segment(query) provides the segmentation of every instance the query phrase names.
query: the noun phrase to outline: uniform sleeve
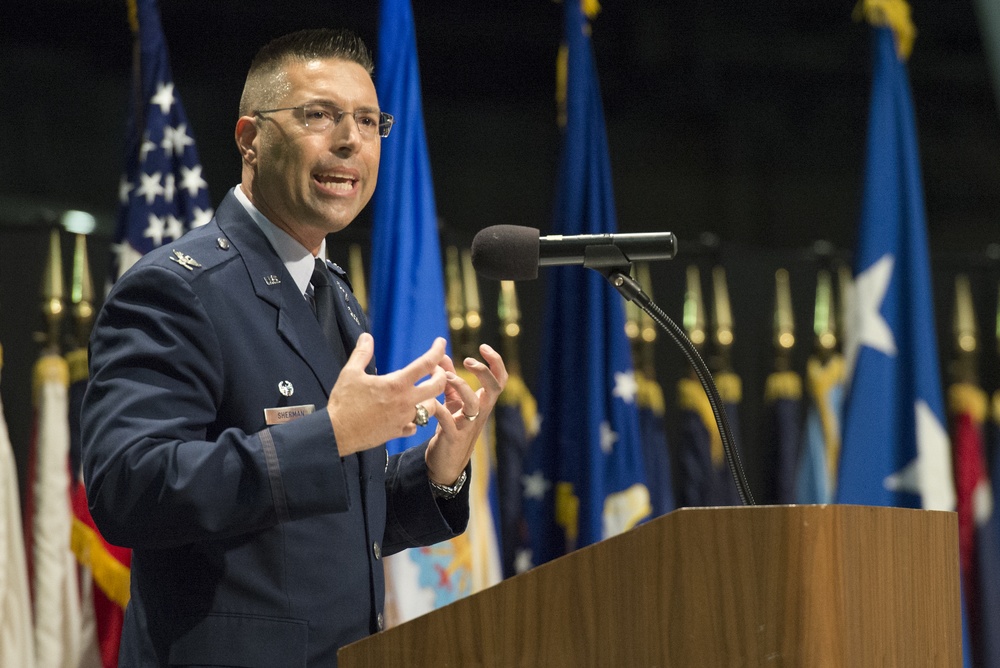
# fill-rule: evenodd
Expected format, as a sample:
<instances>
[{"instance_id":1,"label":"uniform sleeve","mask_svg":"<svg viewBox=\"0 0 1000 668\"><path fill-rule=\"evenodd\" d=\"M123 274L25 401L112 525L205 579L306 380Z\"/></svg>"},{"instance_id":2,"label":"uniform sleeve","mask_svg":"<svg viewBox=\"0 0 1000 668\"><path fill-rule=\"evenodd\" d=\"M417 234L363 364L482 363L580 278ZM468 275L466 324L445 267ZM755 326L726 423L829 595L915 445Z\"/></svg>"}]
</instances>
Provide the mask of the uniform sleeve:
<instances>
[{"instance_id":1,"label":"uniform sleeve","mask_svg":"<svg viewBox=\"0 0 1000 668\"><path fill-rule=\"evenodd\" d=\"M383 553L390 555L410 547L424 546L450 539L464 532L470 519L469 492L471 485L471 464L467 469L468 476L462 491L453 499L445 501L434 498L431 490L424 456L427 445L411 448L390 458L386 481L387 497L387 513L385 534L383 540Z\"/></svg>"},{"instance_id":2,"label":"uniform sleeve","mask_svg":"<svg viewBox=\"0 0 1000 668\"><path fill-rule=\"evenodd\" d=\"M91 513L105 538L122 546L159 548L241 535L304 516L347 510L347 501L342 468L326 410L252 434L231 427L207 439L225 390L222 345L202 304L188 282L171 269L150 265L133 270L117 283L96 321L91 341L91 380L84 400L82 419L83 467Z\"/></svg>"}]
</instances>

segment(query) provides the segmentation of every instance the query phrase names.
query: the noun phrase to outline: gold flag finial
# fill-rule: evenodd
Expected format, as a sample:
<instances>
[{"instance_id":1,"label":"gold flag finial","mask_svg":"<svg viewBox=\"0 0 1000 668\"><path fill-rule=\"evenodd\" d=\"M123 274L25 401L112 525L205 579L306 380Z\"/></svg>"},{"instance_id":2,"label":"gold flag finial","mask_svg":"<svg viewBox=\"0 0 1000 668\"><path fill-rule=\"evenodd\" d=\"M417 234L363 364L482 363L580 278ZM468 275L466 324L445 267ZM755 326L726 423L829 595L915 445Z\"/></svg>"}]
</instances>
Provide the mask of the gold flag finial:
<instances>
[{"instance_id":1,"label":"gold flag finial","mask_svg":"<svg viewBox=\"0 0 1000 668\"><path fill-rule=\"evenodd\" d=\"M785 268L779 268L775 274L775 301L773 330L777 364L782 365L787 365L788 358L795 343L794 324L789 273Z\"/></svg>"},{"instance_id":2,"label":"gold flag finial","mask_svg":"<svg viewBox=\"0 0 1000 668\"><path fill-rule=\"evenodd\" d=\"M714 314L715 326L714 337L716 345L721 349L727 349L731 347L734 339L733 319L725 269L716 265L713 269L713 280Z\"/></svg>"},{"instance_id":3,"label":"gold flag finial","mask_svg":"<svg viewBox=\"0 0 1000 668\"><path fill-rule=\"evenodd\" d=\"M477 331L481 325L481 305L477 277L471 259L471 252L466 249L462 249L461 254L465 315L466 325L469 330Z\"/></svg>"},{"instance_id":4,"label":"gold flag finial","mask_svg":"<svg viewBox=\"0 0 1000 668\"><path fill-rule=\"evenodd\" d=\"M686 272L686 287L684 299L683 325L688 337L695 346L700 348L704 345L706 336L705 326L704 303L701 290L700 273L696 265L688 265Z\"/></svg>"},{"instance_id":5,"label":"gold flag finial","mask_svg":"<svg viewBox=\"0 0 1000 668\"><path fill-rule=\"evenodd\" d=\"M479 334L481 326L481 304L477 277L471 259L471 252L467 249L463 249L460 254L464 303L465 341L465 354L469 356L475 355L476 342L480 339Z\"/></svg>"},{"instance_id":6,"label":"gold flag finial","mask_svg":"<svg viewBox=\"0 0 1000 668\"><path fill-rule=\"evenodd\" d=\"M975 383L978 376L976 368L978 343L978 330L975 317L970 281L967 274L958 274L955 278L955 300L952 324L953 335L954 355L951 365L951 371L954 382Z\"/></svg>"},{"instance_id":7,"label":"gold flag finial","mask_svg":"<svg viewBox=\"0 0 1000 668\"><path fill-rule=\"evenodd\" d=\"M655 343L657 336L655 323L650 315L635 305L636 315L636 332L637 358L639 365L647 380L655 379ZM636 280L645 294L652 300L653 296L652 283L648 263L641 262L636 264ZM629 300L628 305L634 305Z\"/></svg>"},{"instance_id":8,"label":"gold flag finial","mask_svg":"<svg viewBox=\"0 0 1000 668\"><path fill-rule=\"evenodd\" d=\"M817 272L817 281L814 311L813 328L815 336L815 349L821 360L827 360L836 349L838 341L836 312L834 307L832 278L830 272L824 268Z\"/></svg>"},{"instance_id":9,"label":"gold flag finial","mask_svg":"<svg viewBox=\"0 0 1000 668\"><path fill-rule=\"evenodd\" d=\"M655 323L652 317L644 311L640 311L639 321L640 323L640 337L644 343L653 344L657 337L657 331ZM644 292L649 296L651 301L654 297L651 278L648 263L643 262L636 265L637 281Z\"/></svg>"},{"instance_id":10,"label":"gold flag finial","mask_svg":"<svg viewBox=\"0 0 1000 668\"><path fill-rule=\"evenodd\" d=\"M368 308L365 274L361 249L358 244L351 244L349 248L349 273L353 291L356 298L362 309L367 312Z\"/></svg>"},{"instance_id":11,"label":"gold flag finial","mask_svg":"<svg viewBox=\"0 0 1000 668\"><path fill-rule=\"evenodd\" d=\"M958 274L955 279L955 309L953 323L954 342L956 347L956 351L960 353L974 353L977 349L978 329L976 323L969 277L965 274Z\"/></svg>"},{"instance_id":12,"label":"gold flag finial","mask_svg":"<svg viewBox=\"0 0 1000 668\"><path fill-rule=\"evenodd\" d=\"M520 324L520 310L514 281L505 280L500 282L497 311L500 324L501 339L508 368L511 374L520 374L519 351L517 341L521 331Z\"/></svg>"},{"instance_id":13,"label":"gold flag finial","mask_svg":"<svg viewBox=\"0 0 1000 668\"><path fill-rule=\"evenodd\" d=\"M450 246L446 250L445 272L446 276L446 297L449 327L452 334L453 344L457 345L465 326L465 321L463 311L463 294L458 247Z\"/></svg>"},{"instance_id":14,"label":"gold flag finial","mask_svg":"<svg viewBox=\"0 0 1000 668\"><path fill-rule=\"evenodd\" d=\"M71 293L71 301L73 305L73 314L76 327L77 345L85 346L88 339L94 315L93 302L93 289L86 243L86 235L76 233L73 266L73 273Z\"/></svg>"},{"instance_id":15,"label":"gold flag finial","mask_svg":"<svg viewBox=\"0 0 1000 668\"><path fill-rule=\"evenodd\" d=\"M712 270L713 316L713 336L714 351L711 362L714 369L718 372L728 372L732 371L731 358L731 353L734 340L734 326L726 273L722 266L716 265Z\"/></svg>"},{"instance_id":16,"label":"gold flag finial","mask_svg":"<svg viewBox=\"0 0 1000 668\"><path fill-rule=\"evenodd\" d=\"M890 28L894 34L897 54L900 60L907 61L912 52L917 32L911 17L910 5L904 0L860 0L853 11L853 17L857 22L863 19L873 26Z\"/></svg>"},{"instance_id":17,"label":"gold flag finial","mask_svg":"<svg viewBox=\"0 0 1000 668\"><path fill-rule=\"evenodd\" d=\"M65 310L61 244L59 228L54 228L50 234L49 254L47 264L43 278L42 293L42 310L47 326L45 345L48 349L59 350L61 325Z\"/></svg>"}]
</instances>

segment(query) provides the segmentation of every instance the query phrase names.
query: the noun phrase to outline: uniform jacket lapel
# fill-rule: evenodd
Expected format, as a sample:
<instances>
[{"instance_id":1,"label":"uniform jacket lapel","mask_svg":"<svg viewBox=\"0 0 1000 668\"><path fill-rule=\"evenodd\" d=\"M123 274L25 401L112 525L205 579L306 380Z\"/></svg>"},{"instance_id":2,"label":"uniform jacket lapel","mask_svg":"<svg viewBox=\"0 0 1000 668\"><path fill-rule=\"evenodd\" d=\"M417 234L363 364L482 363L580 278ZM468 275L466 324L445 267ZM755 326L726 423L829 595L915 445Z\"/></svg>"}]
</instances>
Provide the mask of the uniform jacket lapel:
<instances>
[{"instance_id":1,"label":"uniform jacket lapel","mask_svg":"<svg viewBox=\"0 0 1000 668\"><path fill-rule=\"evenodd\" d=\"M278 312L276 327L279 334L312 370L324 389L329 392L341 371L329 349L329 345L311 308L299 291L290 275L264 235L231 191L219 206L216 216L220 228L241 256L257 298L276 308Z\"/></svg>"}]
</instances>

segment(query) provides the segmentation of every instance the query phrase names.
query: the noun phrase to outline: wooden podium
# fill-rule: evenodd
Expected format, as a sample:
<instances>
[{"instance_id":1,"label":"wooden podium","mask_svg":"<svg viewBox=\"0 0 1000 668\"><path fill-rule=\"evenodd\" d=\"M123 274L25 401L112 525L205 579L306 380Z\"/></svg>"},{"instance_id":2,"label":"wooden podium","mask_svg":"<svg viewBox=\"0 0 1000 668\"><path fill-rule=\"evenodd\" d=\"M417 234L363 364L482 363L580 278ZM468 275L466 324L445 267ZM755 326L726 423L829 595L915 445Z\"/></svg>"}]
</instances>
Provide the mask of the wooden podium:
<instances>
[{"instance_id":1,"label":"wooden podium","mask_svg":"<svg viewBox=\"0 0 1000 668\"><path fill-rule=\"evenodd\" d=\"M792 666L962 666L957 517L954 513L891 508L832 506L778 506L681 509L598 544L579 550L470 597L343 648L338 655L341 668L397 666Z\"/></svg>"}]
</instances>

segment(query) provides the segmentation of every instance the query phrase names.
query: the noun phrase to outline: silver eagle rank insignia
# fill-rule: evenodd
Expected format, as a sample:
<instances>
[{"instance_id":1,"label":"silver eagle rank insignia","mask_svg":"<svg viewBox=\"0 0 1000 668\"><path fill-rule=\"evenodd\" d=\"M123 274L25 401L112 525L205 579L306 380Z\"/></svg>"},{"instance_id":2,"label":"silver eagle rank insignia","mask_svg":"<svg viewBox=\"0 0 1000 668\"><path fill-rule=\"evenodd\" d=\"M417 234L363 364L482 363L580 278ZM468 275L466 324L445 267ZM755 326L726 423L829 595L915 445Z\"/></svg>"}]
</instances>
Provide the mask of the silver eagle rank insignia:
<instances>
[{"instance_id":1,"label":"silver eagle rank insignia","mask_svg":"<svg viewBox=\"0 0 1000 668\"><path fill-rule=\"evenodd\" d=\"M173 250L173 255L170 259L192 272L196 267L199 268L203 266L190 256L177 250Z\"/></svg>"}]
</instances>

